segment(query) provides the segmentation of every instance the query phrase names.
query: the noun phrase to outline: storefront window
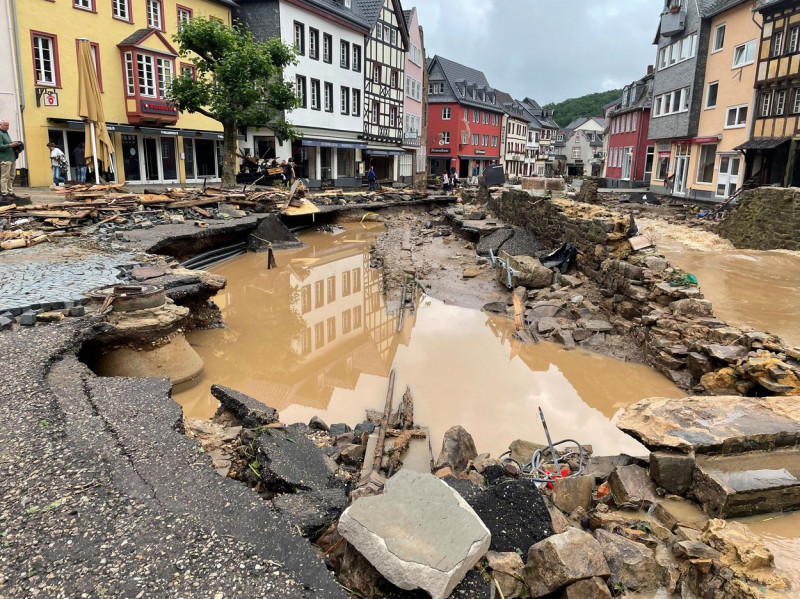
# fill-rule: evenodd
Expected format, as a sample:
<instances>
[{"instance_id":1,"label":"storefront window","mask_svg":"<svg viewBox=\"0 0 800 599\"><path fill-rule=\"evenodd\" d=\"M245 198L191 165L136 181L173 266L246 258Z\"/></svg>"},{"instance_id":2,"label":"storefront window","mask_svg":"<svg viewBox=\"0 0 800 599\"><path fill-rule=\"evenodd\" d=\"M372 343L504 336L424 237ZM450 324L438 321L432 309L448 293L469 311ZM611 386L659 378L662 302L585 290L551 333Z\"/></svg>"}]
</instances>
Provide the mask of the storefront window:
<instances>
[{"instance_id":1,"label":"storefront window","mask_svg":"<svg viewBox=\"0 0 800 599\"><path fill-rule=\"evenodd\" d=\"M704 183L709 184L713 182L714 172L714 168L716 157L717 144L706 144L701 146L698 164L697 183Z\"/></svg>"},{"instance_id":2,"label":"storefront window","mask_svg":"<svg viewBox=\"0 0 800 599\"><path fill-rule=\"evenodd\" d=\"M337 151L337 177L341 178L346 177L354 177L355 155L355 150L340 148Z\"/></svg>"}]
</instances>

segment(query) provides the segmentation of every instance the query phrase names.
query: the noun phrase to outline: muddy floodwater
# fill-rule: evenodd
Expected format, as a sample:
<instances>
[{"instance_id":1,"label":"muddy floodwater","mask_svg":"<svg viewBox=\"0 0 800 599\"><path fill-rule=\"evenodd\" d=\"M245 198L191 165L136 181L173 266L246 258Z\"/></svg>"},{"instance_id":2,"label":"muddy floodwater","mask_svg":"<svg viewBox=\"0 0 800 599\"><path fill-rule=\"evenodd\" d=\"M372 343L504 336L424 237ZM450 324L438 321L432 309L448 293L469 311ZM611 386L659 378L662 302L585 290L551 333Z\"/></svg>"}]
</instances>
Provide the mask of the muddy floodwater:
<instances>
[{"instance_id":1,"label":"muddy floodwater","mask_svg":"<svg viewBox=\"0 0 800 599\"><path fill-rule=\"evenodd\" d=\"M741 519L751 530L762 537L775 558L775 563L781 574L785 576L790 580L792 589L788 596L796 597L800 596L800 511L787 513L768 514Z\"/></svg>"},{"instance_id":2,"label":"muddy floodwater","mask_svg":"<svg viewBox=\"0 0 800 599\"><path fill-rule=\"evenodd\" d=\"M644 221L643 231L656 241L658 250L675 266L696 276L705 297L712 302L715 316L729 323L765 331L778 335L789 345L800 345L800 252L742 250L733 248L729 242L705 231L689 230L679 226L666 227L659 223Z\"/></svg>"},{"instance_id":3,"label":"muddy floodwater","mask_svg":"<svg viewBox=\"0 0 800 599\"><path fill-rule=\"evenodd\" d=\"M227 278L228 286L213 299L221 309L227 328L191 332L187 339L205 361L205 373L188 387L175 388L173 395L189 417L208 418L218 407L209 390L212 382L232 387L279 410L282 422L307 422L316 414L328 423L345 422L352 426L364 419L365 408L383 409L390 370L396 368L395 403L409 384L414 395L416 424L430 428L434 455L438 453L444 431L459 423L473 435L478 451L499 455L514 438L545 441L537 409L543 408L553 440L572 438L593 446L597 454L626 452L644 456L646 449L614 427L614 419L623 406L650 396L680 397L686 394L652 369L580 350L568 351L555 344L526 345L513 339L513 321L479 311L445 304L421 293L398 333L398 310L387 311L381 288L381 273L369 267L369 248L383 226L351 225L334 233L310 232L300 235L307 249L276 252L278 269L267 270L266 254L246 254L211 269Z\"/></svg>"}]
</instances>

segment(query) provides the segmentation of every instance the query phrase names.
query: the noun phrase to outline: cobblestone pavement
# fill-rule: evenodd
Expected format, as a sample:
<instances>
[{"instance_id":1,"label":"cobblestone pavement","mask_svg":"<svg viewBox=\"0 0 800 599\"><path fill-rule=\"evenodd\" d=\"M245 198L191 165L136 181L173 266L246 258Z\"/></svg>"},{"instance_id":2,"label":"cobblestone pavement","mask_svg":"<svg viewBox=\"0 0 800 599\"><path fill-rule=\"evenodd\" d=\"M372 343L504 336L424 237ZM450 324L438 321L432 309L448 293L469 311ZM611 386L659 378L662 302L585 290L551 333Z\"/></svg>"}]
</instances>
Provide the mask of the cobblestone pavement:
<instances>
[{"instance_id":1,"label":"cobblestone pavement","mask_svg":"<svg viewBox=\"0 0 800 599\"><path fill-rule=\"evenodd\" d=\"M122 271L120 267L135 263L134 254L129 252L99 253L76 247L54 253L48 243L33 247L3 252L0 256L0 314L9 311L16 315L27 309L41 308L45 311L65 307L65 302L85 302L87 297L82 294L93 288L118 282Z\"/></svg>"}]
</instances>

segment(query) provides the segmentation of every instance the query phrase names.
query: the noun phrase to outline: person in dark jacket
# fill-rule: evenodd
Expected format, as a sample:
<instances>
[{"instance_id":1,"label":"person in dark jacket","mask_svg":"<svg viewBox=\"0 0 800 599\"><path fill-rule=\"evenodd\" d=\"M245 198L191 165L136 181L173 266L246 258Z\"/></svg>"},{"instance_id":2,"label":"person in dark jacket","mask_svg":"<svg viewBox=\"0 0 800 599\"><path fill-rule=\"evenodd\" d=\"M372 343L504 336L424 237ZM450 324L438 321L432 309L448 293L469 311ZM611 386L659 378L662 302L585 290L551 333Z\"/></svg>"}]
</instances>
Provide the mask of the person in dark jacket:
<instances>
[{"instance_id":1,"label":"person in dark jacket","mask_svg":"<svg viewBox=\"0 0 800 599\"><path fill-rule=\"evenodd\" d=\"M76 169L77 182L86 182L87 166L85 155L85 147L83 141L72 151L73 163Z\"/></svg>"},{"instance_id":2,"label":"person in dark jacket","mask_svg":"<svg viewBox=\"0 0 800 599\"><path fill-rule=\"evenodd\" d=\"M376 191L376 184L377 178L373 167L371 165L368 173L369 191Z\"/></svg>"}]
</instances>

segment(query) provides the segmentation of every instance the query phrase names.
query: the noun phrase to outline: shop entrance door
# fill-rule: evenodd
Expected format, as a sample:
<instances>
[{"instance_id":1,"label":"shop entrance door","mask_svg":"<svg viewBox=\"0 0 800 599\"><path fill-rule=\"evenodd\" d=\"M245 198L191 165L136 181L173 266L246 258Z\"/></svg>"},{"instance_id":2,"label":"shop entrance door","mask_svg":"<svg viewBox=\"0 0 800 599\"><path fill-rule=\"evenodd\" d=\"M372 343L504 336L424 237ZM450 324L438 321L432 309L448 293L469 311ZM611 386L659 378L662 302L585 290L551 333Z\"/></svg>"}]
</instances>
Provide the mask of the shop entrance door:
<instances>
[{"instance_id":1,"label":"shop entrance door","mask_svg":"<svg viewBox=\"0 0 800 599\"><path fill-rule=\"evenodd\" d=\"M721 199L727 198L734 194L738 186L740 165L741 165L741 158L737 155L721 155L720 160L716 192L716 196Z\"/></svg>"},{"instance_id":2,"label":"shop entrance door","mask_svg":"<svg viewBox=\"0 0 800 599\"><path fill-rule=\"evenodd\" d=\"M674 195L685 195L687 189L686 185L688 176L688 166L690 157L688 144L679 144L677 147L675 169L674 173L675 177Z\"/></svg>"},{"instance_id":3,"label":"shop entrance door","mask_svg":"<svg viewBox=\"0 0 800 599\"><path fill-rule=\"evenodd\" d=\"M176 147L176 140L171 137L144 137L142 141L144 160L145 182L164 183L174 183L178 181L178 167Z\"/></svg>"}]
</instances>

